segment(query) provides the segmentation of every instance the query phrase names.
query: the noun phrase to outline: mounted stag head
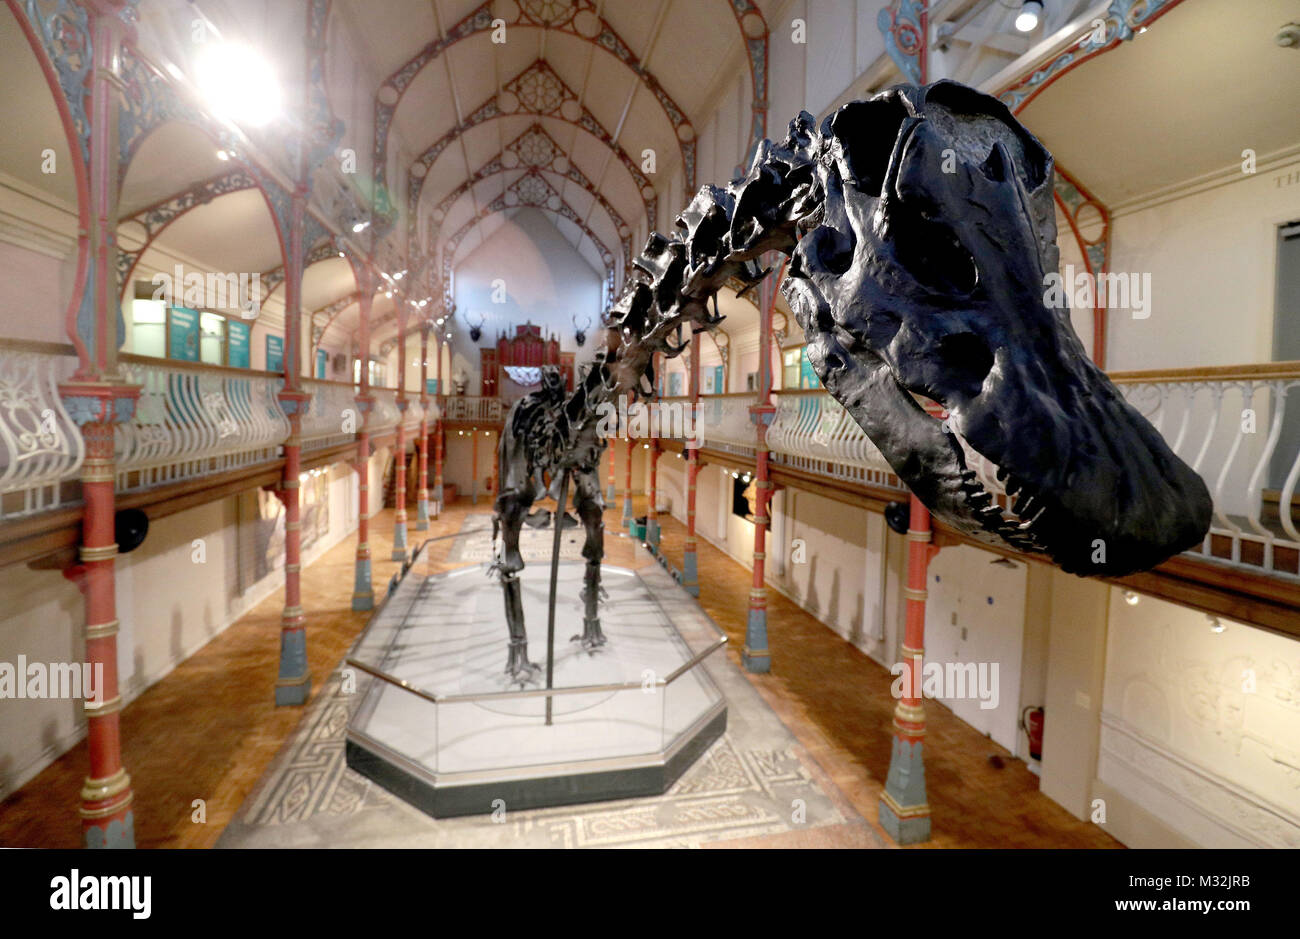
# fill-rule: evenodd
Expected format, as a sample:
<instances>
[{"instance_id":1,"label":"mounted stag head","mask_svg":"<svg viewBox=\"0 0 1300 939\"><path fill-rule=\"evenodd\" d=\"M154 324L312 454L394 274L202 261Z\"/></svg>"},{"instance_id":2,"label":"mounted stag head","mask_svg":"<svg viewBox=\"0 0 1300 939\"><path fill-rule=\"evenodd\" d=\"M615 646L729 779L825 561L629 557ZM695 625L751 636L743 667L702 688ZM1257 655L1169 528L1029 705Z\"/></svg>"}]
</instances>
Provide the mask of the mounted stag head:
<instances>
[{"instance_id":1,"label":"mounted stag head","mask_svg":"<svg viewBox=\"0 0 1300 939\"><path fill-rule=\"evenodd\" d=\"M472 341L476 343L481 339L482 333L482 327L485 321L485 317L480 316L477 323L472 323L467 319L467 324L469 327L469 335Z\"/></svg>"},{"instance_id":2,"label":"mounted stag head","mask_svg":"<svg viewBox=\"0 0 1300 939\"><path fill-rule=\"evenodd\" d=\"M577 346L581 347L585 344L586 338L586 330L591 326L591 317L583 316L583 325L579 326L576 317L570 317L575 327L575 341Z\"/></svg>"}]
</instances>

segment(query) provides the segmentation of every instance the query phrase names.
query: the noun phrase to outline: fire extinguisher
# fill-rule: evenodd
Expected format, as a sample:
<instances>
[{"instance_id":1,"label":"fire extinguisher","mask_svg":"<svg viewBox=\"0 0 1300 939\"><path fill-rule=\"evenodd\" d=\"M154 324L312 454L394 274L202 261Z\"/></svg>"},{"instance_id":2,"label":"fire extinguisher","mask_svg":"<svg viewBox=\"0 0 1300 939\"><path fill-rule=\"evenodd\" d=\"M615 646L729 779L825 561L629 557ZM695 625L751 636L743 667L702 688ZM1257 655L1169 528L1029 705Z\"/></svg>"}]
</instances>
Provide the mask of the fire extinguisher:
<instances>
[{"instance_id":1,"label":"fire extinguisher","mask_svg":"<svg viewBox=\"0 0 1300 939\"><path fill-rule=\"evenodd\" d=\"M1037 761L1041 759L1045 712L1042 706L1029 706L1022 712L1021 727L1028 736L1030 756Z\"/></svg>"}]
</instances>

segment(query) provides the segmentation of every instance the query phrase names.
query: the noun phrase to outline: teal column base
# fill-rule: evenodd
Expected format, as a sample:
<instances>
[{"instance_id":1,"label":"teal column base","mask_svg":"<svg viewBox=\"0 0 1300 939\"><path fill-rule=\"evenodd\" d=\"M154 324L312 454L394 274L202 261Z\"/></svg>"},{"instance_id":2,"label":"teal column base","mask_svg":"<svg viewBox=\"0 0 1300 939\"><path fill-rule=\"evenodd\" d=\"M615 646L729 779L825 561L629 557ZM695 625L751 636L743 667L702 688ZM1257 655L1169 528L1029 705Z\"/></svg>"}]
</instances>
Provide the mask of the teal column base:
<instances>
[{"instance_id":1,"label":"teal column base","mask_svg":"<svg viewBox=\"0 0 1300 939\"><path fill-rule=\"evenodd\" d=\"M684 555L682 585L692 596L698 598L700 594L698 575L698 568L697 551L687 551Z\"/></svg>"},{"instance_id":2,"label":"teal column base","mask_svg":"<svg viewBox=\"0 0 1300 939\"><path fill-rule=\"evenodd\" d=\"M630 495L624 495L623 510L622 520L625 526L630 527L633 520L633 516L632 499Z\"/></svg>"},{"instance_id":3,"label":"teal column base","mask_svg":"<svg viewBox=\"0 0 1300 939\"><path fill-rule=\"evenodd\" d=\"M394 532L394 542L393 549L389 560L403 562L407 559L407 531L405 522L401 522L396 524Z\"/></svg>"},{"instance_id":4,"label":"teal column base","mask_svg":"<svg viewBox=\"0 0 1300 939\"><path fill-rule=\"evenodd\" d=\"M647 519L646 541L652 552L657 554L660 541L660 527L656 519Z\"/></svg>"},{"instance_id":5,"label":"teal column base","mask_svg":"<svg viewBox=\"0 0 1300 939\"><path fill-rule=\"evenodd\" d=\"M355 584L351 607L353 611L368 611L373 609L374 605L373 588L371 582L371 568L370 559L356 559L355 572Z\"/></svg>"},{"instance_id":6,"label":"teal column base","mask_svg":"<svg viewBox=\"0 0 1300 939\"><path fill-rule=\"evenodd\" d=\"M750 609L748 615L746 640L742 653L742 663L746 670L755 673L765 673L770 672L771 663L767 640L766 609Z\"/></svg>"},{"instance_id":7,"label":"teal column base","mask_svg":"<svg viewBox=\"0 0 1300 939\"><path fill-rule=\"evenodd\" d=\"M909 742L895 734L891 749L891 760L884 792L879 803L878 819L882 828L899 844L912 844L929 841L931 832L930 810L927 801L924 771L922 741Z\"/></svg>"},{"instance_id":8,"label":"teal column base","mask_svg":"<svg viewBox=\"0 0 1300 939\"><path fill-rule=\"evenodd\" d=\"M86 828L83 834L83 846L88 849L135 849L133 811L128 810L123 819L115 819L103 828L96 826Z\"/></svg>"},{"instance_id":9,"label":"teal column base","mask_svg":"<svg viewBox=\"0 0 1300 939\"><path fill-rule=\"evenodd\" d=\"M616 487L612 484L610 484L607 489L606 494L606 502L612 505L616 503L617 499Z\"/></svg>"},{"instance_id":10,"label":"teal column base","mask_svg":"<svg viewBox=\"0 0 1300 939\"><path fill-rule=\"evenodd\" d=\"M424 531L429 529L429 504L427 499L419 499L417 506L417 510L416 531Z\"/></svg>"},{"instance_id":11,"label":"teal column base","mask_svg":"<svg viewBox=\"0 0 1300 939\"><path fill-rule=\"evenodd\" d=\"M311 682L306 659L306 636L303 628L281 631L280 667L275 690L275 706L298 706L306 703L310 695Z\"/></svg>"}]
</instances>

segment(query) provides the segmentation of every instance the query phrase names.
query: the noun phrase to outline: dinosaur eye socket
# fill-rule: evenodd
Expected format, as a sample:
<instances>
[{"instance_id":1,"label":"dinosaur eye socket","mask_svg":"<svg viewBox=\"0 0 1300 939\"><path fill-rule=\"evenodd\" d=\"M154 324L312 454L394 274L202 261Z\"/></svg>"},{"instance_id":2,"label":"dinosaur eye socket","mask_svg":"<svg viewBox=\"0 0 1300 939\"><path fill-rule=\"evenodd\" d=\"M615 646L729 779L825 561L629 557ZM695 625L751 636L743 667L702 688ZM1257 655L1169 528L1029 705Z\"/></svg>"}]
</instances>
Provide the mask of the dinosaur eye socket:
<instances>
[{"instance_id":1,"label":"dinosaur eye socket","mask_svg":"<svg viewBox=\"0 0 1300 939\"><path fill-rule=\"evenodd\" d=\"M832 117L830 130L838 142L852 178L856 180L860 190L878 198L882 191L891 155L903 124L909 115L902 98L895 94L887 94L863 101L854 102L844 106Z\"/></svg>"}]
</instances>

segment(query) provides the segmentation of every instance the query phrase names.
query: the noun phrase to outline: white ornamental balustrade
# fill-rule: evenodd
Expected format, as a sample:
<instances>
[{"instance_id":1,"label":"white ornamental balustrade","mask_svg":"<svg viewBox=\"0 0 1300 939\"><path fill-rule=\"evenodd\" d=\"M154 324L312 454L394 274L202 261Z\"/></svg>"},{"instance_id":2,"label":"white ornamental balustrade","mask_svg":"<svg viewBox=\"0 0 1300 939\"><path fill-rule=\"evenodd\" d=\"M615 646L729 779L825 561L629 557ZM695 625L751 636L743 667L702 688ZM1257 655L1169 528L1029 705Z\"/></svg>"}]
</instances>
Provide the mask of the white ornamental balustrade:
<instances>
[{"instance_id":1,"label":"white ornamental balustrade","mask_svg":"<svg viewBox=\"0 0 1300 939\"><path fill-rule=\"evenodd\" d=\"M697 409L696 432L704 447L752 458L755 454L756 428L751 419L749 409L757 404L757 394L701 395Z\"/></svg>"},{"instance_id":2,"label":"white ornamental balustrade","mask_svg":"<svg viewBox=\"0 0 1300 939\"><path fill-rule=\"evenodd\" d=\"M362 425L363 415L356 401L357 389L348 383L305 378L302 382L303 390L312 396L301 423L300 435L302 451L316 451L353 442Z\"/></svg>"},{"instance_id":3,"label":"white ornamental balustrade","mask_svg":"<svg viewBox=\"0 0 1300 939\"><path fill-rule=\"evenodd\" d=\"M1300 482L1300 361L1258 365L1120 373L1111 376L1127 400L1159 430L1174 451L1203 478L1212 496L1214 508L1210 534L1192 554L1300 580L1300 533L1297 521L1296 491Z\"/></svg>"},{"instance_id":4,"label":"white ornamental balustrade","mask_svg":"<svg viewBox=\"0 0 1300 939\"><path fill-rule=\"evenodd\" d=\"M119 371L126 382L142 387L133 420L117 425L115 453L118 491L128 491L241 468L277 458L291 428L276 399L283 380L276 374L123 355Z\"/></svg>"},{"instance_id":5,"label":"white ornamental balustrade","mask_svg":"<svg viewBox=\"0 0 1300 939\"><path fill-rule=\"evenodd\" d=\"M505 408L502 399L498 397L470 396L441 396L438 402L442 411L442 419L451 422L484 423L497 423L502 422Z\"/></svg>"},{"instance_id":6,"label":"white ornamental balustrade","mask_svg":"<svg viewBox=\"0 0 1300 939\"><path fill-rule=\"evenodd\" d=\"M423 409L417 396L408 392L408 402L404 417L403 425L408 432L408 437L413 434L418 434L419 425L424 415Z\"/></svg>"},{"instance_id":7,"label":"white ornamental balustrade","mask_svg":"<svg viewBox=\"0 0 1300 939\"><path fill-rule=\"evenodd\" d=\"M884 458L848 412L824 390L814 391L785 392L774 395L776 411L766 437L773 462L811 473L847 481L903 489L902 485Z\"/></svg>"},{"instance_id":8,"label":"white ornamental balustrade","mask_svg":"<svg viewBox=\"0 0 1300 939\"><path fill-rule=\"evenodd\" d=\"M5 520L57 508L76 493L65 492L76 481L84 456L84 442L79 429L69 416L58 393L58 384L72 375L77 359L61 346L6 342L0 346L0 518Z\"/></svg>"},{"instance_id":9,"label":"white ornamental balustrade","mask_svg":"<svg viewBox=\"0 0 1300 939\"><path fill-rule=\"evenodd\" d=\"M371 394L374 399L374 403L367 426L368 432L373 435L395 429L401 420L401 414L396 405L396 389L371 387Z\"/></svg>"}]
</instances>

